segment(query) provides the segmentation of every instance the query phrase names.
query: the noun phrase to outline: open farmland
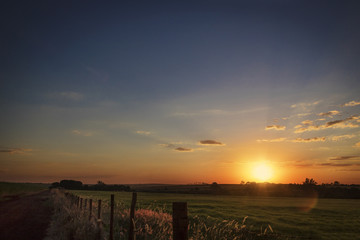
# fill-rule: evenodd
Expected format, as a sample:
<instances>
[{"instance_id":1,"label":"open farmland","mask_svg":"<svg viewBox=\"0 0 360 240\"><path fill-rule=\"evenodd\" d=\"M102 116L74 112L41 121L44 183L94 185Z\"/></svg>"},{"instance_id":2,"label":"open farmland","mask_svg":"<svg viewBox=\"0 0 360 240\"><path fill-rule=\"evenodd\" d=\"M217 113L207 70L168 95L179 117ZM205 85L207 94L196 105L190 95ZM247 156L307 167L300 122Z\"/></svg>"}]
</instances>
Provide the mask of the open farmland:
<instances>
[{"instance_id":1,"label":"open farmland","mask_svg":"<svg viewBox=\"0 0 360 240\"><path fill-rule=\"evenodd\" d=\"M16 198L22 195L29 193L45 190L49 187L49 184L37 183L16 183L4 182L0 182L0 201L3 200L9 199Z\"/></svg>"},{"instance_id":2,"label":"open farmland","mask_svg":"<svg viewBox=\"0 0 360 240\"><path fill-rule=\"evenodd\" d=\"M171 203L177 201L186 201L188 204L188 210L190 218L197 216L203 219L209 223L225 220L234 220L242 222L245 216L249 216L246 220L247 226L255 231L266 227L269 223L275 232L289 236L297 236L303 239L358 239L360 224L359 220L360 210L360 200L348 199L328 199L294 198L258 197L230 196L224 196L218 195L214 196L185 194L149 193L138 193L137 208L149 208L154 209L159 208L164 209L169 212L171 211ZM84 198L101 199L106 202L109 201L111 192L83 191L70 191L73 193ZM127 192L115 192L115 200L129 206L131 201L131 193Z\"/></svg>"}]
</instances>

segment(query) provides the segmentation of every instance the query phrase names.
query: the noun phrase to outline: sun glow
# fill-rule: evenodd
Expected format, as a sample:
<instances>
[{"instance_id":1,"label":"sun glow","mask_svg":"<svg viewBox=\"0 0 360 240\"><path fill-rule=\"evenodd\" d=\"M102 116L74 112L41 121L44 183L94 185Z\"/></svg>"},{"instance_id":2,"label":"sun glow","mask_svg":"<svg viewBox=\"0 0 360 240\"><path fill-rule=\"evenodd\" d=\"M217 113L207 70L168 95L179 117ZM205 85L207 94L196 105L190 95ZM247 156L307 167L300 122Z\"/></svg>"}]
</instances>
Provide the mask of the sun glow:
<instances>
[{"instance_id":1,"label":"sun glow","mask_svg":"<svg viewBox=\"0 0 360 240\"><path fill-rule=\"evenodd\" d=\"M257 180L262 182L270 180L273 176L273 169L267 164L263 162L259 163L256 163L258 164L254 165L252 172L253 177Z\"/></svg>"}]
</instances>

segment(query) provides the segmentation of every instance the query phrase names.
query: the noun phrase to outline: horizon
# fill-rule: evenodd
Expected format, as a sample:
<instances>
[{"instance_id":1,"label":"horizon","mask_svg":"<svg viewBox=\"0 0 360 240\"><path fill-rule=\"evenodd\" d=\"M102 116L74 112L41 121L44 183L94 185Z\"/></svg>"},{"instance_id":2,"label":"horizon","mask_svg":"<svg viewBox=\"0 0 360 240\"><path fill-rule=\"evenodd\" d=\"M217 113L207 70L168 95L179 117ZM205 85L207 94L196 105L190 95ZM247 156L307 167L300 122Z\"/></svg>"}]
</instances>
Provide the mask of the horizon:
<instances>
[{"instance_id":1,"label":"horizon","mask_svg":"<svg viewBox=\"0 0 360 240\"><path fill-rule=\"evenodd\" d=\"M0 70L0 181L19 182L55 182L59 179L77 179L82 182L95 183L99 180L109 184L130 182L134 183L157 182L161 183L214 182L227 184L245 182L301 183L308 177L322 183L360 184L360 67L360 28L359 1L319 1L206 1L145 1L123 2L111 1L106 3L79 1L70 3L58 2L7 2L1 11L4 20L1 26L3 34Z\"/></svg>"}]
</instances>

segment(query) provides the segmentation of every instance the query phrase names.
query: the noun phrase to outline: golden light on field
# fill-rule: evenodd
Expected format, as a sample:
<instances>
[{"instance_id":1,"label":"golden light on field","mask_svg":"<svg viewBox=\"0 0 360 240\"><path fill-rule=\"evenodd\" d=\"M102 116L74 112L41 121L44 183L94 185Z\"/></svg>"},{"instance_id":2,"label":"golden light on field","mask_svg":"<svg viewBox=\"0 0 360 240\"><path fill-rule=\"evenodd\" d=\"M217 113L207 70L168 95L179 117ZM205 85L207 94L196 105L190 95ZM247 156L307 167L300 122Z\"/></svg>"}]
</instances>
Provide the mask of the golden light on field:
<instances>
[{"instance_id":1,"label":"golden light on field","mask_svg":"<svg viewBox=\"0 0 360 240\"><path fill-rule=\"evenodd\" d=\"M268 181L273 177L273 171L272 167L267 164L268 163L261 162L256 164L255 164L252 170L252 174L254 178L258 181L263 181L261 182Z\"/></svg>"}]
</instances>

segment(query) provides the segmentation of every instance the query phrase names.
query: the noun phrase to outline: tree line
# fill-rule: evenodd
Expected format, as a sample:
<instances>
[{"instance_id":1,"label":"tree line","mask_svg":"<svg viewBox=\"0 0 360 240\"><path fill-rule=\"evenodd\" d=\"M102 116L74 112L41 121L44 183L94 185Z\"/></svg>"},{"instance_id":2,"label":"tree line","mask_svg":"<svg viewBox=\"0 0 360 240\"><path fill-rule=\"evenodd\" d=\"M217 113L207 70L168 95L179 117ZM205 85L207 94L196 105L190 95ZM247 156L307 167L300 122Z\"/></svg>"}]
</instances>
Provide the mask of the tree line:
<instances>
[{"instance_id":1,"label":"tree line","mask_svg":"<svg viewBox=\"0 0 360 240\"><path fill-rule=\"evenodd\" d=\"M117 184L106 184L102 181L98 181L97 184L91 185L87 184L83 184L81 181L71 180L62 180L59 182L55 182L50 185L50 188L61 188L71 190L84 190L105 191L131 191L131 190L130 186Z\"/></svg>"}]
</instances>

